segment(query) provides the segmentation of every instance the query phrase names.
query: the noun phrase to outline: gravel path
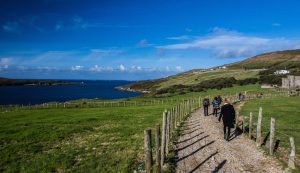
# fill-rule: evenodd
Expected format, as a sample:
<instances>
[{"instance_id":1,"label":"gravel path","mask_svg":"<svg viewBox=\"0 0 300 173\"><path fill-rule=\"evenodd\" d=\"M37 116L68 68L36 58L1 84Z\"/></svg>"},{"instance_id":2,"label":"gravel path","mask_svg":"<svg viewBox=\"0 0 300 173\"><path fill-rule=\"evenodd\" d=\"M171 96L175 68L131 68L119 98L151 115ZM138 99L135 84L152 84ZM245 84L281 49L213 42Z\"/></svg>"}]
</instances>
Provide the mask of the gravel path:
<instances>
[{"instance_id":1,"label":"gravel path","mask_svg":"<svg viewBox=\"0 0 300 173\"><path fill-rule=\"evenodd\" d=\"M229 142L225 141L223 137L223 132L222 123L218 122L217 118L212 115L207 117L203 116L203 109L199 109L188 118L184 126L179 139L176 144L178 157L177 163L176 172L189 172L187 173L198 172L204 173L208 172L233 173L262 173L266 172L271 173L283 173L282 166L274 159L260 151L256 147L255 142L248 139L242 135L234 136L234 134Z\"/></svg>"}]
</instances>

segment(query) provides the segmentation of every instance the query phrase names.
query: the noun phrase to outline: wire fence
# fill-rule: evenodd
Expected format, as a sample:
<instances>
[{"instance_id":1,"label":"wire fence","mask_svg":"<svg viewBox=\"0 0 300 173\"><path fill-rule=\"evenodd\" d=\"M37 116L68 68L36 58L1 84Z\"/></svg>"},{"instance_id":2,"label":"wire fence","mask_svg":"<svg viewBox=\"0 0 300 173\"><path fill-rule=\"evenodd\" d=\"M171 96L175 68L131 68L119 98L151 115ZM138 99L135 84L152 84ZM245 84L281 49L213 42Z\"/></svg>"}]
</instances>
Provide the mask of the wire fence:
<instances>
[{"instance_id":1,"label":"wire fence","mask_svg":"<svg viewBox=\"0 0 300 173\"><path fill-rule=\"evenodd\" d=\"M253 116L252 112L247 115L239 115L237 124L237 128L243 132L245 136L247 136L251 139L256 141L258 147L263 149L269 153L270 155L274 155L276 157L288 166L288 168L293 170L295 169L299 170L300 166L300 154L296 152L300 142L299 139L300 133L300 128L296 128L292 127L292 125L288 127L284 125L276 125L278 124L275 119L270 116L266 116L262 113L263 109L259 108L259 112L257 116ZM261 115L262 123L259 123L259 118Z\"/></svg>"}]
</instances>

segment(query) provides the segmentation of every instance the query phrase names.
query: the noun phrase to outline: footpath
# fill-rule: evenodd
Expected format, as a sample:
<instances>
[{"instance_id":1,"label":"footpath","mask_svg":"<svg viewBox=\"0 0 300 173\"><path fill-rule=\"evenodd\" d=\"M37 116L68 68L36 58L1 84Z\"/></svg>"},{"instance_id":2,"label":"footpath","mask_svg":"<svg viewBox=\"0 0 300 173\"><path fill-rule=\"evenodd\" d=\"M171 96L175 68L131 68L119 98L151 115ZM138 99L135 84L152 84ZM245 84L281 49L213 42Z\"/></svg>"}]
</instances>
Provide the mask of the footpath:
<instances>
[{"instance_id":1,"label":"footpath","mask_svg":"<svg viewBox=\"0 0 300 173\"><path fill-rule=\"evenodd\" d=\"M265 154L261 151L257 149L254 141L252 141L240 134L236 136L232 135L229 142L224 139L222 122L218 121L217 117L212 115L204 117L203 113L203 109L198 109L188 118L182 128L181 135L176 144L178 158L176 161L176 172L181 173L190 173L195 172L204 173L209 172L218 173L283 173L285 172L277 160ZM232 128L232 134L234 134L234 130Z\"/></svg>"}]
</instances>

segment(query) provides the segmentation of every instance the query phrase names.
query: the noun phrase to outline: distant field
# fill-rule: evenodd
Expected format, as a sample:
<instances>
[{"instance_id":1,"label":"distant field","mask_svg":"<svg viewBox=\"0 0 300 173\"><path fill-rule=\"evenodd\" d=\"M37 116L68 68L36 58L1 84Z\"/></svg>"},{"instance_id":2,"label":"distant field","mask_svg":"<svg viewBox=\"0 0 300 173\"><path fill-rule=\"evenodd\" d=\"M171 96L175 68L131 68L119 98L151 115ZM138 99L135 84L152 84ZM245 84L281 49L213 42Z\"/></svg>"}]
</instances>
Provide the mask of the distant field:
<instances>
[{"instance_id":1,"label":"distant field","mask_svg":"<svg viewBox=\"0 0 300 173\"><path fill-rule=\"evenodd\" d=\"M259 71L255 70L251 70L247 71L243 70L231 70L217 69L217 70L201 72L199 71L185 73L170 77L169 80L166 81L161 83L159 88L163 88L168 87L172 85L180 84L189 85L198 83L202 81L207 80L225 77L234 77L237 79L244 79L252 77L257 77Z\"/></svg>"},{"instance_id":2,"label":"distant field","mask_svg":"<svg viewBox=\"0 0 300 173\"><path fill-rule=\"evenodd\" d=\"M276 138L281 140L279 146L286 147L284 148L289 148L290 146L288 138L289 136L293 136L295 140L296 150L297 156L298 154L297 163L299 164L300 155L298 151L299 151L300 147L300 108L299 110L300 98L298 97L290 97L286 98L267 98L267 99L247 101L241 110L240 114L249 116L249 112L253 112L255 119L255 123L257 120L257 118L259 107L263 107L263 133L266 134L269 130L270 122L270 118L273 117L276 119ZM289 154L290 153L285 153L285 156Z\"/></svg>"},{"instance_id":3,"label":"distant field","mask_svg":"<svg viewBox=\"0 0 300 173\"><path fill-rule=\"evenodd\" d=\"M147 106L113 107L99 108L67 108L28 110L20 110L0 113L0 172L131 172L140 165L139 162L143 156L143 129L150 127L155 127L155 123L160 123L163 109L171 108L176 102L170 103L165 102L162 104ZM266 92L267 90L260 89L259 85L246 85L233 87L220 90L209 90L206 92L195 92L182 95L163 96L163 99L182 99L210 95L220 95L233 94L241 91ZM146 97L137 97L122 100L141 102L149 100L157 100L162 98ZM74 103L93 102L93 100L78 100ZM96 102L100 102L104 100L94 100Z\"/></svg>"}]
</instances>

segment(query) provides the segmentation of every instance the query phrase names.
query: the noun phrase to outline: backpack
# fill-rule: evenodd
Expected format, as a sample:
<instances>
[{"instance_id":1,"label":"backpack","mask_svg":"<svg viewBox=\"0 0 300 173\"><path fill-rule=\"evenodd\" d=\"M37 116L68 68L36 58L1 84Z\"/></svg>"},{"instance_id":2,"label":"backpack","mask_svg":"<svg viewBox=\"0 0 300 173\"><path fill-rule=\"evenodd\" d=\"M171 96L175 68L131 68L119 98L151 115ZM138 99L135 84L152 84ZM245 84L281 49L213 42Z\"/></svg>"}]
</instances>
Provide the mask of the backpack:
<instances>
[{"instance_id":1,"label":"backpack","mask_svg":"<svg viewBox=\"0 0 300 173\"><path fill-rule=\"evenodd\" d=\"M210 105L209 104L209 100L208 99L204 99L203 101L203 105L206 106Z\"/></svg>"}]
</instances>

